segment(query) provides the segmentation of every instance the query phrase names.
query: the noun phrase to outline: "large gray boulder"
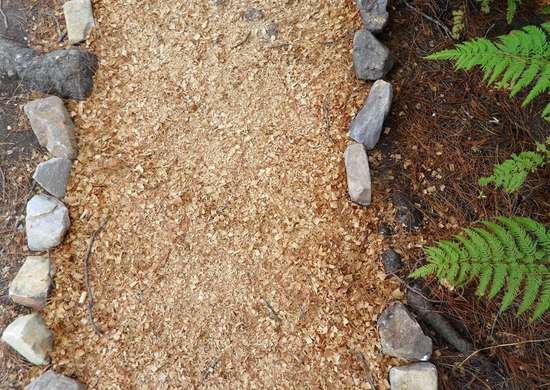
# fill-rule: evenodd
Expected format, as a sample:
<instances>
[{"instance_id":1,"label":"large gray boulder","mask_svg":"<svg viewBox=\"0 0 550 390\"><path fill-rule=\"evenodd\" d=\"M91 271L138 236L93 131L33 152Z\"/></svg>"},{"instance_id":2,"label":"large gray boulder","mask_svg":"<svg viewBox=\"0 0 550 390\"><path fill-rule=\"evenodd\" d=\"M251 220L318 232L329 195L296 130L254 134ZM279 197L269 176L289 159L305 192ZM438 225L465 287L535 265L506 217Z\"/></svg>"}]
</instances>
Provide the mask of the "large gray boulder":
<instances>
[{"instance_id":1,"label":"large gray boulder","mask_svg":"<svg viewBox=\"0 0 550 390\"><path fill-rule=\"evenodd\" d=\"M57 373L53 370L49 370L43 374L28 385L23 390L84 390L86 386L70 378Z\"/></svg>"},{"instance_id":2,"label":"large gray boulder","mask_svg":"<svg viewBox=\"0 0 550 390\"><path fill-rule=\"evenodd\" d=\"M38 165L33 175L33 179L50 194L58 198L63 198L65 195L72 164L70 160L63 158L55 157Z\"/></svg>"},{"instance_id":3,"label":"large gray boulder","mask_svg":"<svg viewBox=\"0 0 550 390\"><path fill-rule=\"evenodd\" d=\"M391 390L438 390L438 379L436 366L430 363L424 362L422 363L417 363L405 366L396 367L392 367L389 374L390 380Z\"/></svg>"},{"instance_id":4,"label":"large gray boulder","mask_svg":"<svg viewBox=\"0 0 550 390\"><path fill-rule=\"evenodd\" d=\"M75 135L75 127L72 120L61 99L55 96L35 100L28 103L24 106L24 110L30 122L32 129L41 145L45 147L54 157L59 157L71 160L76 158L78 151L78 147Z\"/></svg>"},{"instance_id":5,"label":"large gray boulder","mask_svg":"<svg viewBox=\"0 0 550 390\"><path fill-rule=\"evenodd\" d=\"M372 86L368 96L364 105L351 123L349 130L349 136L357 142L364 144L367 149L373 149L379 141L384 125L385 120L390 111L393 96L393 92L391 84L383 80L378 80Z\"/></svg>"},{"instance_id":6,"label":"large gray boulder","mask_svg":"<svg viewBox=\"0 0 550 390\"><path fill-rule=\"evenodd\" d=\"M382 351L386 354L391 356L409 360L425 361L429 359L432 353L432 340L424 334L419 324L410 314L403 304L399 302L394 302L387 307L378 319L378 328L381 340Z\"/></svg>"},{"instance_id":7,"label":"large gray boulder","mask_svg":"<svg viewBox=\"0 0 550 390\"><path fill-rule=\"evenodd\" d=\"M27 204L26 213L26 229L28 245L29 249L33 251L46 251L52 249L61 243L70 226L69 212L65 205L60 201L53 197L42 194L34 196Z\"/></svg>"},{"instance_id":8,"label":"large gray boulder","mask_svg":"<svg viewBox=\"0 0 550 390\"><path fill-rule=\"evenodd\" d=\"M10 324L4 331L1 338L5 342L31 363L37 365L48 365L50 361L48 354L52 351L53 345L53 333L49 330L41 316L36 312L32 314L19 317Z\"/></svg>"},{"instance_id":9,"label":"large gray boulder","mask_svg":"<svg viewBox=\"0 0 550 390\"><path fill-rule=\"evenodd\" d=\"M63 8L66 22L69 44L76 44L84 41L87 39L90 32L95 26L95 21L93 15L92 5L91 0L71 0L64 3Z\"/></svg>"},{"instance_id":10,"label":"large gray boulder","mask_svg":"<svg viewBox=\"0 0 550 390\"><path fill-rule=\"evenodd\" d=\"M388 21L389 17L387 10L387 0L356 0L356 5L359 10L363 20L364 27L368 30L375 33L381 32L386 25Z\"/></svg>"},{"instance_id":11,"label":"large gray boulder","mask_svg":"<svg viewBox=\"0 0 550 390\"><path fill-rule=\"evenodd\" d=\"M344 154L345 165L346 171L349 196L353 202L366 206L371 204L372 196L372 188L370 171L367 153L363 145L354 143L348 146Z\"/></svg>"},{"instance_id":12,"label":"large gray boulder","mask_svg":"<svg viewBox=\"0 0 550 390\"><path fill-rule=\"evenodd\" d=\"M363 80L377 80L383 78L393 66L393 60L390 55L389 49L376 39L371 32L364 28L355 33L353 44L353 63L357 78Z\"/></svg>"},{"instance_id":13,"label":"large gray boulder","mask_svg":"<svg viewBox=\"0 0 550 390\"><path fill-rule=\"evenodd\" d=\"M16 303L30 307L36 310L41 310L45 307L48 294L52 284L54 270L52 265L47 257L37 256L29 256L11 283L9 289L9 297Z\"/></svg>"},{"instance_id":14,"label":"large gray boulder","mask_svg":"<svg viewBox=\"0 0 550 390\"><path fill-rule=\"evenodd\" d=\"M28 88L61 97L82 100L86 99L93 87L93 80L97 67L97 59L95 55L81 48L71 48L55 51L45 54L41 54L15 41L0 38L0 75L17 78Z\"/></svg>"}]
</instances>

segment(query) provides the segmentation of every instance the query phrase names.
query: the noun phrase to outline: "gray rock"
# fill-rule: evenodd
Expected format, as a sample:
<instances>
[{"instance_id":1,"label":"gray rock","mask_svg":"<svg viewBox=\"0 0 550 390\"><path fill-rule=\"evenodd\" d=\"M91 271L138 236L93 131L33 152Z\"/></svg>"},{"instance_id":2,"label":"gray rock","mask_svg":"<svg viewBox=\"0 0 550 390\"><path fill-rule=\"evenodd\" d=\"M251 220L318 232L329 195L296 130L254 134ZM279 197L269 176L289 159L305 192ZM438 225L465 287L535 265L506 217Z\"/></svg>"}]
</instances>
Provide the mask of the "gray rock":
<instances>
[{"instance_id":1,"label":"gray rock","mask_svg":"<svg viewBox=\"0 0 550 390\"><path fill-rule=\"evenodd\" d=\"M370 205L372 197L372 188L370 171L367 153L363 145L354 143L348 146L344 154L349 196L353 202L363 205Z\"/></svg>"},{"instance_id":2,"label":"gray rock","mask_svg":"<svg viewBox=\"0 0 550 390\"><path fill-rule=\"evenodd\" d=\"M390 380L391 390L438 390L438 379L436 366L431 363L423 362L425 363L417 363L405 366L396 367L392 367L389 374Z\"/></svg>"},{"instance_id":3,"label":"gray rock","mask_svg":"<svg viewBox=\"0 0 550 390\"><path fill-rule=\"evenodd\" d=\"M432 340L424 334L419 324L409 313L403 304L399 302L394 302L387 307L378 319L378 328L381 340L382 351L388 355L404 359L425 361L430 358L432 351Z\"/></svg>"},{"instance_id":4,"label":"gray rock","mask_svg":"<svg viewBox=\"0 0 550 390\"><path fill-rule=\"evenodd\" d=\"M89 0L71 0L64 3L63 8L66 22L69 44L76 44L84 41L87 39L90 32L95 26L91 1Z\"/></svg>"},{"instance_id":5,"label":"gray rock","mask_svg":"<svg viewBox=\"0 0 550 390\"><path fill-rule=\"evenodd\" d=\"M9 290L9 297L16 303L30 307L36 310L42 310L45 306L48 295L52 282L54 271L52 266L48 258L39 256L29 256L10 285Z\"/></svg>"},{"instance_id":6,"label":"gray rock","mask_svg":"<svg viewBox=\"0 0 550 390\"><path fill-rule=\"evenodd\" d=\"M355 33L353 44L353 62L357 78L363 80L377 80L383 78L393 66L393 60L387 47L377 40L371 32L363 28Z\"/></svg>"},{"instance_id":7,"label":"gray rock","mask_svg":"<svg viewBox=\"0 0 550 390\"><path fill-rule=\"evenodd\" d=\"M383 128L384 122L390 111L393 96L393 92L391 84L382 80L378 80L372 86L368 96L364 105L351 123L349 130L349 136L354 140L365 145L368 150L373 149L379 141Z\"/></svg>"},{"instance_id":8,"label":"gray rock","mask_svg":"<svg viewBox=\"0 0 550 390\"><path fill-rule=\"evenodd\" d=\"M402 269L404 264L401 260L401 256L396 252L392 249L387 249L381 256L381 260L383 264L385 273L389 275L396 274Z\"/></svg>"},{"instance_id":9,"label":"gray rock","mask_svg":"<svg viewBox=\"0 0 550 390\"><path fill-rule=\"evenodd\" d=\"M48 354L52 351L53 343L53 335L41 317L37 312L29 315L21 316L12 322L4 331L1 339L9 345L31 363L37 365L48 365L50 360Z\"/></svg>"},{"instance_id":10,"label":"gray rock","mask_svg":"<svg viewBox=\"0 0 550 390\"><path fill-rule=\"evenodd\" d=\"M49 370L43 374L28 385L23 390L84 390L86 386L68 377L58 374L52 370Z\"/></svg>"},{"instance_id":11,"label":"gray rock","mask_svg":"<svg viewBox=\"0 0 550 390\"><path fill-rule=\"evenodd\" d=\"M46 148L54 157L60 157L71 160L77 157L78 148L74 131L75 127L69 114L66 109L62 100L54 95L46 98L36 100L28 103L24 106L24 110L30 121L31 126L40 144Z\"/></svg>"},{"instance_id":12,"label":"gray rock","mask_svg":"<svg viewBox=\"0 0 550 390\"><path fill-rule=\"evenodd\" d=\"M96 56L81 48L72 48L54 51L46 54L40 54L16 41L0 38L0 75L17 78L28 88L49 94L53 94L61 97L82 100L86 99L93 87L93 80L97 67L97 60Z\"/></svg>"},{"instance_id":13,"label":"gray rock","mask_svg":"<svg viewBox=\"0 0 550 390\"><path fill-rule=\"evenodd\" d=\"M26 212L26 229L28 245L29 249L33 251L46 251L52 249L61 243L63 238L70 227L70 222L68 210L62 202L51 196L41 194L35 196L28 202Z\"/></svg>"},{"instance_id":14,"label":"gray rock","mask_svg":"<svg viewBox=\"0 0 550 390\"><path fill-rule=\"evenodd\" d=\"M417 208L415 204L410 197L400 192L393 192L392 195L392 200L396 209L396 216L399 221L406 229L410 231L420 228L422 224L423 216L422 212Z\"/></svg>"},{"instance_id":15,"label":"gray rock","mask_svg":"<svg viewBox=\"0 0 550 390\"><path fill-rule=\"evenodd\" d=\"M55 157L45 162L40 163L34 172L33 179L45 189L50 194L58 198L63 198L65 195L70 173L72 163L69 159Z\"/></svg>"},{"instance_id":16,"label":"gray rock","mask_svg":"<svg viewBox=\"0 0 550 390\"><path fill-rule=\"evenodd\" d=\"M366 29L374 33L381 32L386 25L388 21L389 16L387 10L387 0L356 0L357 7L359 10L363 20L364 26Z\"/></svg>"},{"instance_id":17,"label":"gray rock","mask_svg":"<svg viewBox=\"0 0 550 390\"><path fill-rule=\"evenodd\" d=\"M254 21L258 21L264 18L264 13L262 10L251 7L247 7L243 13L243 18L247 21L251 22Z\"/></svg>"}]
</instances>

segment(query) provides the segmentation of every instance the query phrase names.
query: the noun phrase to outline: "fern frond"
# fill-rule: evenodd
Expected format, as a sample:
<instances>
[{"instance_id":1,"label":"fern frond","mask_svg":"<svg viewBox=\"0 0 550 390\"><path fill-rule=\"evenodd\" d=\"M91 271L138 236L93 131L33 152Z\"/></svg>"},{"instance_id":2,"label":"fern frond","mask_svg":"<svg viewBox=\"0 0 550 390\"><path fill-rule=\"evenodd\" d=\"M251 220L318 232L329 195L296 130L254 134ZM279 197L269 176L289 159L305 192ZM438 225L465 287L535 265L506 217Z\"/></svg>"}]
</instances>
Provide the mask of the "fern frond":
<instances>
[{"instance_id":1,"label":"fern frond","mask_svg":"<svg viewBox=\"0 0 550 390\"><path fill-rule=\"evenodd\" d=\"M550 153L547 153L547 148L546 144L537 143L537 151L527 151L516 154L512 154L511 158L496 166L495 167L492 175L488 177L483 177L479 179L479 184L485 186L492 183L497 187L504 187L506 192L511 193L518 190L523 184L530 173L550 162ZM549 140L546 141L550 144Z\"/></svg>"},{"instance_id":2,"label":"fern frond","mask_svg":"<svg viewBox=\"0 0 550 390\"><path fill-rule=\"evenodd\" d=\"M508 287L506 292L502 300L500 310L501 313L505 311L511 304L515 299L519 293L519 292L523 278L526 272L526 267L523 265L517 265L512 267L511 271L508 277Z\"/></svg>"},{"instance_id":3,"label":"fern frond","mask_svg":"<svg viewBox=\"0 0 550 390\"><path fill-rule=\"evenodd\" d=\"M550 276L547 275L542 288L539 299L538 304L535 309L532 316L532 320L535 320L541 317L544 313L550 309Z\"/></svg>"},{"instance_id":4,"label":"fern frond","mask_svg":"<svg viewBox=\"0 0 550 390\"><path fill-rule=\"evenodd\" d=\"M543 280L542 275L535 272L527 274L524 290L523 299L517 311L517 314L520 315L529 309L535 302L539 293L539 289L541 285Z\"/></svg>"},{"instance_id":5,"label":"fern frond","mask_svg":"<svg viewBox=\"0 0 550 390\"><path fill-rule=\"evenodd\" d=\"M512 217L497 217L497 223L490 221L481 221L484 228L476 226L465 229L452 240L441 240L436 245L425 248L427 264L418 269L409 276L414 277L422 277L434 274L440 280L445 280L452 285L459 286L469 283L478 278L476 295L492 299L506 287L506 291L501 302L501 311L507 310L522 291L522 299L518 309L518 315L534 307L533 318L538 318L546 311L550 309L550 232L540 223L525 217L514 216Z\"/></svg>"},{"instance_id":6,"label":"fern frond","mask_svg":"<svg viewBox=\"0 0 550 390\"><path fill-rule=\"evenodd\" d=\"M525 106L544 93L550 88L550 52L548 38L550 31L547 23L540 26L527 26L519 30L515 30L506 35L498 36L494 42L484 38L477 38L458 44L453 48L434 53L425 58L432 60L454 60L456 69L469 70L477 66L481 68L484 76L484 81L498 89L510 89L510 95L514 96L526 88L531 89L521 105ZM508 11L507 16L510 21L516 11L519 0L508 0ZM546 118L550 118L550 107L546 107L541 115Z\"/></svg>"}]
</instances>

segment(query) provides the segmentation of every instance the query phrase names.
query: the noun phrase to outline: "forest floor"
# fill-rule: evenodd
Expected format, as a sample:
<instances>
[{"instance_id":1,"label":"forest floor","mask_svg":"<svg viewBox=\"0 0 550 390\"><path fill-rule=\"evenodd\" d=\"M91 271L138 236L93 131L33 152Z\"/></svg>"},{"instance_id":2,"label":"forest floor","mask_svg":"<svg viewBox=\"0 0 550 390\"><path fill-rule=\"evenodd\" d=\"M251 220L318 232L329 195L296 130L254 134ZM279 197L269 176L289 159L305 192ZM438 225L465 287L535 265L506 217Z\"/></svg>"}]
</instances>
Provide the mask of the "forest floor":
<instances>
[{"instance_id":1,"label":"forest floor","mask_svg":"<svg viewBox=\"0 0 550 390\"><path fill-rule=\"evenodd\" d=\"M370 84L355 80L351 65L351 39L361 22L352 1L255 1L253 6L263 11L265 18L249 22L242 17L248 1L150 2L103 0L93 2L98 26L88 46L101 59L94 92L86 102L69 104L79 132L80 151L66 199L73 225L65 243L51 254L57 268L56 287L44 316L56 335L53 368L87 383L90 389L207 388L369 388L367 376L372 375L380 389L387 389L388 367L401 362L384 357L379 348L375 320L388 302L402 298L406 286L384 274L378 256L390 245L402 254L410 270L421 263L420 245L456 232L458 228L502 212L524 213L548 223L548 171L535 175L520 197L510 198L488 189L482 197L476 180L512 152L527 149L549 131L537 114L541 104L522 109L504 94L481 87L478 73L452 72L452 65L423 61L420 57L452 43L437 26L403 3L390 5L390 24L381 37L396 57L396 66L387 79L393 82L396 96L383 141L370 155L375 201L369 209L351 204L347 197L342 154L348 142L346 128L368 92ZM451 292L433 283L432 298L446 303L440 307L478 347L549 337L548 317L535 325L509 314L497 316L497 304L476 300L470 290ZM549 344L530 344L492 350L490 356L500 366L504 379L499 388L540 388L548 376ZM443 389L487 388L487 379L472 366L454 367L464 359L427 329L436 342L435 360ZM1 279L2 327L20 312L6 297L7 283L25 254L23 232L6 225L13 237L6 246L9 260ZM15 162L3 159L1 167L20 167L6 174L14 204L5 204L11 210L24 205L30 186L30 174L38 158L29 152ZM50 1L57 22L41 13L32 21L42 35L31 36L32 45L44 50L56 48L62 20L60 2ZM397 222L391 195L412 193L425 218L421 229L410 233ZM89 261L95 302L94 316L103 333L97 336L88 320L82 263L90 236L106 220ZM508 32L501 10L488 16L469 8L465 37ZM41 371L27 367L4 346L0 353L11 362L6 374L0 373L0 383L12 389ZM415 3L416 10L441 18L448 25L454 4ZM394 235L384 238L379 232L380 223L390 224ZM515 27L535 20L528 8ZM12 127L28 131L26 121L11 119ZM357 351L366 355L368 374L357 358ZM23 101L30 96L14 92L10 95Z\"/></svg>"}]
</instances>

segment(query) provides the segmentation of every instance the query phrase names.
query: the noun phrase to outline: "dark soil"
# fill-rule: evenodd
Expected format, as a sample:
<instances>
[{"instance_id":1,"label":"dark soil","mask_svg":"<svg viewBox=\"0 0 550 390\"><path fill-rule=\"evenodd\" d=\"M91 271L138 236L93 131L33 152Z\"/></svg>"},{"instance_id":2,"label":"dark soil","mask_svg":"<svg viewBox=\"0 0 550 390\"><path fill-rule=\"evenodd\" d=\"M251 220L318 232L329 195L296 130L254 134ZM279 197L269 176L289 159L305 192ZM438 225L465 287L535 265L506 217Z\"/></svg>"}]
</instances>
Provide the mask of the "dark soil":
<instances>
[{"instance_id":1,"label":"dark soil","mask_svg":"<svg viewBox=\"0 0 550 390\"><path fill-rule=\"evenodd\" d=\"M29 310L12 303L8 296L8 287L27 254L23 222L24 208L27 200L32 193L32 173L41 155L37 141L22 111L22 106L33 97L31 92L27 90L16 80L0 76L0 330L4 328L19 315L26 314ZM52 13L54 1L4 0L2 4L2 10L6 16L8 25L7 30L2 16L0 16L0 37L11 39L23 43L30 43L36 49L49 49L43 42L51 41L50 36L57 34L58 26L62 19ZM21 381L28 364L3 343L0 343L0 389L22 389ZM57 5L55 9L62 9Z\"/></svg>"},{"instance_id":2,"label":"dark soil","mask_svg":"<svg viewBox=\"0 0 550 390\"><path fill-rule=\"evenodd\" d=\"M480 220L500 215L518 214L532 217L546 224L550 223L550 168L543 169L530 176L525 186L516 194L508 195L502 191L477 185L479 177L489 175L495 163L504 161L511 153L534 149L534 143L550 135L550 127L539 115L547 98L540 98L527 108L520 107L521 97L510 98L505 91L495 91L483 85L480 71L454 71L452 63L427 61L421 58L435 51L452 46L453 42L436 24L428 20L402 2L394 2L390 9L391 23L381 38L395 54L396 65L389 77L397 90L392 112L387 125L392 130L383 140L386 185L413 198L423 214L423 226L408 239L416 246L423 237L427 243L450 236ZM524 343L512 346L496 348L484 352L496 369L490 371L484 370L472 359L457 367L467 357L455 351L434 334L437 350L433 360L438 366L442 389L533 389L550 388L550 342L525 343L523 342L550 338L550 314L531 324L527 315L517 318L513 309L501 316L497 316L499 299L492 302L476 298L472 289L449 291L433 280L430 285L432 299L444 302L435 306L458 326L477 348L513 343ZM506 1L494 1L490 15L480 13L477 2L421 0L408 4L451 27L451 11L463 7L466 11L464 40L479 36L491 38L528 24L537 24L543 21L537 14L536 4L523 2L512 25L505 24ZM422 251L409 245L407 253L409 271L422 264Z\"/></svg>"}]
</instances>

